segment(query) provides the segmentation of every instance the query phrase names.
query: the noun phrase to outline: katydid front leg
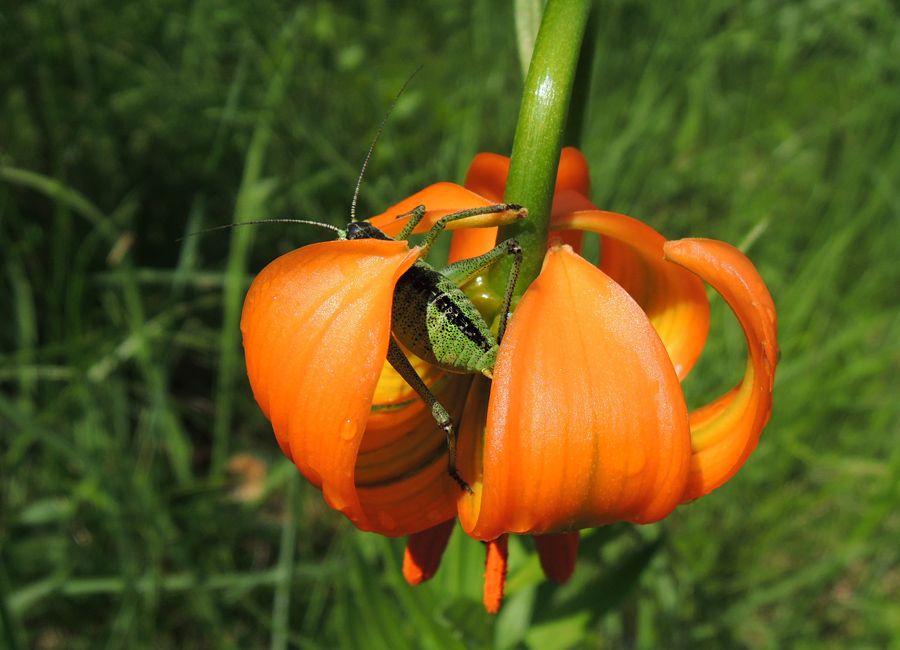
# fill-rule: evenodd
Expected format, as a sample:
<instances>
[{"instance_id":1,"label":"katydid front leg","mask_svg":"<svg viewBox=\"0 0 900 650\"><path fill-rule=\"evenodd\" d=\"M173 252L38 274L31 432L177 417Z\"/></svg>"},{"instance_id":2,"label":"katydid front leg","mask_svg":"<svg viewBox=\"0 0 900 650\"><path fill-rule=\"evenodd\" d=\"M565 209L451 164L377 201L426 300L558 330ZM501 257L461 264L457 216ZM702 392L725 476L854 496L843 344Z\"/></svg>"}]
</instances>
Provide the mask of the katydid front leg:
<instances>
[{"instance_id":1,"label":"katydid front leg","mask_svg":"<svg viewBox=\"0 0 900 650\"><path fill-rule=\"evenodd\" d=\"M460 486L464 490L473 493L469 485L459 476L456 462L458 433L454 430L452 420L446 410L437 400L431 391L419 376L394 338L390 336L387 359L392 366L416 392L430 410L439 428L443 429L446 433L448 448L448 473Z\"/></svg>"}]
</instances>

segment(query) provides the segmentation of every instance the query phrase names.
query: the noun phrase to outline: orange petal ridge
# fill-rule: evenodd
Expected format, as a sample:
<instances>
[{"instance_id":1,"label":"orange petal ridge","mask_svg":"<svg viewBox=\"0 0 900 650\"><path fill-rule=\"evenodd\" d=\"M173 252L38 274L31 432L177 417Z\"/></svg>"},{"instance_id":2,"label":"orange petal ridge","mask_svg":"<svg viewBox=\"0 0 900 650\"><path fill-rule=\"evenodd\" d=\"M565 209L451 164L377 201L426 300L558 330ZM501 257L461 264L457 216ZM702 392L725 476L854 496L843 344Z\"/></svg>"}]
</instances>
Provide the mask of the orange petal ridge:
<instances>
[{"instance_id":1,"label":"orange petal ridge","mask_svg":"<svg viewBox=\"0 0 900 650\"><path fill-rule=\"evenodd\" d=\"M274 260L254 280L245 300L241 322L248 374L255 398L272 425L281 448L310 482L321 488L330 507L343 513L363 531L372 527L361 507L354 482L354 464L388 346L394 285L401 274L414 263L418 253L403 242L372 240L326 242L304 247Z\"/></svg>"},{"instance_id":2,"label":"orange petal ridge","mask_svg":"<svg viewBox=\"0 0 900 650\"><path fill-rule=\"evenodd\" d=\"M505 533L531 533L566 532L624 520L645 524L666 517L681 500L691 459L687 411L679 382L661 340L639 306L611 278L564 246L550 248L542 272L523 297L511 319L496 364L489 399L482 381L475 379L460 429L460 471L475 493L459 496L460 521L467 535L487 541ZM485 428L484 401L488 400Z\"/></svg>"},{"instance_id":3,"label":"orange petal ridge","mask_svg":"<svg viewBox=\"0 0 900 650\"><path fill-rule=\"evenodd\" d=\"M553 208L562 213L552 219L551 228L574 228L596 232L602 236L601 270L627 291L644 310L665 345L679 378L684 379L698 359L706 340L709 324L709 305L703 282L695 275L666 262L663 256L664 237L646 224L625 215L585 208L589 203L577 195L567 193L559 196Z\"/></svg>"},{"instance_id":4,"label":"orange petal ridge","mask_svg":"<svg viewBox=\"0 0 900 650\"><path fill-rule=\"evenodd\" d=\"M771 414L774 375L778 359L777 322L774 304L766 287L752 263L739 250L724 242L702 239L686 239L666 243L665 248L666 259L694 272L713 287L725 300L737 316L746 338L749 356L745 376L737 386L716 400L690 414L693 453L688 483L682 500L688 501L708 493L726 482L743 464L757 445L759 437Z\"/></svg>"}]
</instances>

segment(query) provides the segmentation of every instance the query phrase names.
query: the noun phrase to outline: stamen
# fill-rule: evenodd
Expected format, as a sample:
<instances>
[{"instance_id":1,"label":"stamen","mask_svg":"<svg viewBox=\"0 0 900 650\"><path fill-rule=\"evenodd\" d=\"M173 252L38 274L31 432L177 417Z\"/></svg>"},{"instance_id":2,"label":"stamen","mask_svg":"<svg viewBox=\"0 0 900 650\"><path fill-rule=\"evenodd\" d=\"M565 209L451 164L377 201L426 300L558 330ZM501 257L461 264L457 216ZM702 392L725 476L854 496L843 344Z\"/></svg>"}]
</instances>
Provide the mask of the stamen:
<instances>
[{"instance_id":1,"label":"stamen","mask_svg":"<svg viewBox=\"0 0 900 650\"><path fill-rule=\"evenodd\" d=\"M559 584L563 584L568 581L574 571L580 537L580 531L556 534L537 535L533 537L536 546L543 571L548 579Z\"/></svg>"},{"instance_id":2,"label":"stamen","mask_svg":"<svg viewBox=\"0 0 900 650\"><path fill-rule=\"evenodd\" d=\"M484 578L484 604L488 613L497 614L502 603L507 571L508 545L508 535L504 534L498 538L487 543L487 554Z\"/></svg>"},{"instance_id":3,"label":"stamen","mask_svg":"<svg viewBox=\"0 0 900 650\"><path fill-rule=\"evenodd\" d=\"M403 562L403 574L409 584L415 586L431 578L436 573L454 527L456 519L454 518L447 521L409 536Z\"/></svg>"}]
</instances>

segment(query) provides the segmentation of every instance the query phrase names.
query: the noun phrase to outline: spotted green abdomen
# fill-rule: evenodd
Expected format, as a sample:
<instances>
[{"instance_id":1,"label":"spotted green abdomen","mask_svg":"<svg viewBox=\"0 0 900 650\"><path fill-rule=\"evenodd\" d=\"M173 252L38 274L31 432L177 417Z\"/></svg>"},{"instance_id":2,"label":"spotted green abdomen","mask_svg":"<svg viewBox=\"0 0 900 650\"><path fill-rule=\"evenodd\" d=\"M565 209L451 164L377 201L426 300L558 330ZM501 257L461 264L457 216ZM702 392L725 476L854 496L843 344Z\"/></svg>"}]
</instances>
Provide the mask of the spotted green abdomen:
<instances>
[{"instance_id":1,"label":"spotted green abdomen","mask_svg":"<svg viewBox=\"0 0 900 650\"><path fill-rule=\"evenodd\" d=\"M405 347L424 360L449 371L462 373L483 372L491 376L499 347L483 318L469 299L456 285L424 262L418 261L398 281L395 288L392 311L392 332Z\"/></svg>"}]
</instances>

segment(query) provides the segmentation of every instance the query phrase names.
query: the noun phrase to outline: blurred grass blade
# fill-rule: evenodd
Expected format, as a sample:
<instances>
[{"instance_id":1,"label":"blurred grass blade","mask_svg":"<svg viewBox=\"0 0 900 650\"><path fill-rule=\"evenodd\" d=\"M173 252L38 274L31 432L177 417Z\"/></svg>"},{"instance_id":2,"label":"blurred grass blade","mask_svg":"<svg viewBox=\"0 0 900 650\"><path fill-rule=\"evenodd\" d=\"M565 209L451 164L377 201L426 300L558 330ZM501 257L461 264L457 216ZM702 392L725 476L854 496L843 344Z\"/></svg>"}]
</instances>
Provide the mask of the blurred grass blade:
<instances>
[{"instance_id":1,"label":"blurred grass blade","mask_svg":"<svg viewBox=\"0 0 900 650\"><path fill-rule=\"evenodd\" d=\"M24 633L21 622L13 612L9 605L9 583L2 556L0 554L0 623L2 623L2 630L0 630L0 638L5 639L5 647L11 650L21 650L25 648Z\"/></svg>"},{"instance_id":2,"label":"blurred grass blade","mask_svg":"<svg viewBox=\"0 0 900 650\"><path fill-rule=\"evenodd\" d=\"M527 76L530 63L546 0L514 0L515 27L520 65L523 79Z\"/></svg>"},{"instance_id":3,"label":"blurred grass blade","mask_svg":"<svg viewBox=\"0 0 900 650\"><path fill-rule=\"evenodd\" d=\"M246 272L247 260L252 240L252 228L236 228L232 230L231 247L227 263L223 321L220 340L220 356L216 400L216 414L213 427L211 470L212 476L223 476L227 463L237 374L240 364L238 358L239 323L243 296L243 279ZM262 179L263 168L270 139L274 111L283 101L286 85L294 65L294 52L288 49L283 51L281 59L269 82L263 106L257 117L252 139L246 155L242 180L238 194L234 222L240 222L264 218L264 204L274 186L274 181ZM279 41L291 42L303 13L299 6L290 21L284 26Z\"/></svg>"},{"instance_id":4,"label":"blurred grass blade","mask_svg":"<svg viewBox=\"0 0 900 650\"><path fill-rule=\"evenodd\" d=\"M276 584L273 602L272 621L272 634L270 644L270 650L284 650L288 647L290 603L296 537L297 533L297 504L300 476L296 471L289 475L287 482L287 496L285 510L285 517L279 547L279 556L277 568L279 580Z\"/></svg>"},{"instance_id":5,"label":"blurred grass blade","mask_svg":"<svg viewBox=\"0 0 900 650\"><path fill-rule=\"evenodd\" d=\"M108 217L83 195L62 182L35 172L3 165L0 165L0 179L24 187L37 191L48 197L67 205L98 229L106 238L109 243L114 244L118 238L118 234L115 230L112 219Z\"/></svg>"},{"instance_id":6,"label":"blurred grass blade","mask_svg":"<svg viewBox=\"0 0 900 650\"><path fill-rule=\"evenodd\" d=\"M554 604L554 599L558 597L557 591L551 583L545 583L539 589L538 601L536 605L534 622L536 626L547 621L570 617L575 617L587 624L593 624L620 603L638 583L641 575L662 545L663 538L659 537L653 541L642 544L639 548L628 553L594 580L580 586L578 592L558 604ZM588 612L589 616L585 618L578 616L582 612Z\"/></svg>"}]
</instances>

